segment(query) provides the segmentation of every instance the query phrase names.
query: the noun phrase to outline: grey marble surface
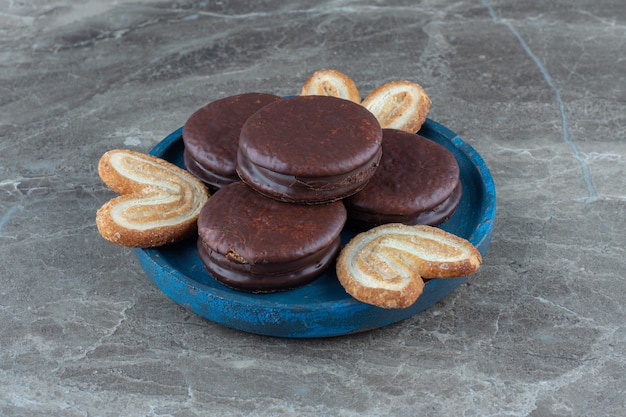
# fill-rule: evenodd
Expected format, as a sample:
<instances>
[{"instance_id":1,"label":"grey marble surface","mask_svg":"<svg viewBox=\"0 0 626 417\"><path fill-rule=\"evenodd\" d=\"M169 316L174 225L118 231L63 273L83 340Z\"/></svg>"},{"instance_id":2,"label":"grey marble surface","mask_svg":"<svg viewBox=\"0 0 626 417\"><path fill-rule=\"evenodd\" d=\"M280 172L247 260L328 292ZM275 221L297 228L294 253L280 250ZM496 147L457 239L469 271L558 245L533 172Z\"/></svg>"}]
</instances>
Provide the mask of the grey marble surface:
<instances>
[{"instance_id":1,"label":"grey marble surface","mask_svg":"<svg viewBox=\"0 0 626 417\"><path fill-rule=\"evenodd\" d=\"M205 1L197 2L1 0L0 15L0 416L380 416L624 416L626 405L626 244L624 220L626 212L626 8L621 0L532 1L498 0L349 1ZM321 68L336 68L351 76L364 94L386 81L406 78L423 84L433 101L430 117L457 132L483 156L496 182L498 209L492 244L479 272L436 306L403 322L365 333L332 339L298 340L263 337L228 329L196 317L169 300L148 279L130 250L105 243L95 228L95 211L113 195L97 177L96 161L108 149L123 147L147 152L203 104L228 95L252 90L294 95L311 72Z\"/></svg>"}]
</instances>

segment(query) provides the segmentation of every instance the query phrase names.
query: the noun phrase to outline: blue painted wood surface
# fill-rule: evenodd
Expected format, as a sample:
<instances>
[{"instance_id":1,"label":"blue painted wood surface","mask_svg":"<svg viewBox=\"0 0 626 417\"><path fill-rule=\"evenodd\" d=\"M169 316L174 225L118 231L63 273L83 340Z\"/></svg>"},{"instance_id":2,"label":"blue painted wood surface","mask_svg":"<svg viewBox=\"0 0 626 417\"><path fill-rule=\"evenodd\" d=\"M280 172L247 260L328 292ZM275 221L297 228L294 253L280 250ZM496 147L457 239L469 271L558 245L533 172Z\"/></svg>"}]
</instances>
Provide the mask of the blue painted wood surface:
<instances>
[{"instance_id":1,"label":"blue painted wood surface","mask_svg":"<svg viewBox=\"0 0 626 417\"><path fill-rule=\"evenodd\" d=\"M249 294L225 287L210 276L198 257L195 238L177 244L151 249L137 249L135 252L144 270L158 288L175 302L201 317L228 327L262 335L295 338L311 338L336 336L365 331L401 321L430 307L448 295L467 279L466 277L450 279L434 279L427 282L423 293L413 306L403 309L384 309L359 302L346 293L338 282L333 266L313 283L298 289L270 294ZM482 157L468 144L447 128L429 119L418 133L444 146L452 152L459 164L464 195L455 213L441 228L467 239L475 245L484 257L490 242L494 225L496 205L495 187L490 173ZM182 127L169 135L150 152L183 167L182 156L183 150ZM345 243L354 235L345 231L341 237Z\"/></svg>"}]
</instances>

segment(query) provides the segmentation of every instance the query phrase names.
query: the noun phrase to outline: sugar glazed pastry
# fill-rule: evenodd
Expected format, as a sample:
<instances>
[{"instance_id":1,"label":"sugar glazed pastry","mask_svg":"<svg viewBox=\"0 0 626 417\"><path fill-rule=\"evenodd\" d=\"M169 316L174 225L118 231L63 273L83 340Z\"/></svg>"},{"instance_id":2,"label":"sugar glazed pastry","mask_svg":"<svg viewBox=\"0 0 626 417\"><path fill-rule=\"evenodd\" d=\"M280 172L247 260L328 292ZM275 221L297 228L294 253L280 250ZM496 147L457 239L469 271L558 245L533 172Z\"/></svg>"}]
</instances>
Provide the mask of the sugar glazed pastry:
<instances>
[{"instance_id":1,"label":"sugar glazed pastry","mask_svg":"<svg viewBox=\"0 0 626 417\"><path fill-rule=\"evenodd\" d=\"M255 293L264 293L292 289L313 281L333 263L340 248L340 234L346 220L346 213L342 202L312 205L285 203L261 195L240 181L223 187L213 195L202 210L198 222L198 249L200 258L213 277L228 287Z\"/></svg>"},{"instance_id":2,"label":"sugar glazed pastry","mask_svg":"<svg viewBox=\"0 0 626 417\"><path fill-rule=\"evenodd\" d=\"M385 308L406 308L413 304L422 293L424 285L423 279L432 278L449 278L469 275L478 269L482 261L480 253L469 241L435 227L422 225L412 226L400 224L386 224L357 235L343 248L338 258L336 267L338 279L347 292L359 301Z\"/></svg>"},{"instance_id":3,"label":"sugar glazed pastry","mask_svg":"<svg viewBox=\"0 0 626 417\"><path fill-rule=\"evenodd\" d=\"M282 201L310 204L329 202L341 199L357 192L365 186L377 168L381 157L382 130L376 118L362 106L343 99L326 96L297 96L274 102L264 107L248 118L241 130L237 162L237 171L241 179L260 193Z\"/></svg>"},{"instance_id":4,"label":"sugar glazed pastry","mask_svg":"<svg viewBox=\"0 0 626 417\"><path fill-rule=\"evenodd\" d=\"M387 223L393 223L439 225L449 218L457 208L462 195L459 166L453 154L444 147L431 140L415 134L393 129L383 129L383 154L378 168L364 189L344 200L348 213L348 222L351 228L361 231L371 227Z\"/></svg>"},{"instance_id":5,"label":"sugar glazed pastry","mask_svg":"<svg viewBox=\"0 0 626 417\"><path fill-rule=\"evenodd\" d=\"M351 78L339 71L332 69L325 69L314 72L302 87L300 95L305 96L309 95L330 96L345 99L357 103L361 103L361 96L354 82Z\"/></svg>"},{"instance_id":6,"label":"sugar glazed pastry","mask_svg":"<svg viewBox=\"0 0 626 417\"><path fill-rule=\"evenodd\" d=\"M391 128L413 133L417 132L425 121L430 107L431 101L421 85L408 81L399 80L387 83L380 86L375 89L363 100L361 104L374 114L383 128Z\"/></svg>"},{"instance_id":7,"label":"sugar glazed pastry","mask_svg":"<svg viewBox=\"0 0 626 417\"><path fill-rule=\"evenodd\" d=\"M185 168L215 190L225 185L240 181L235 169L236 164L239 135L242 126L249 116L264 106L279 99L276 95L261 93L245 93L223 98L212 102L200 108L191 115L184 125L182 136L185 147L183 153Z\"/></svg>"},{"instance_id":8,"label":"sugar glazed pastry","mask_svg":"<svg viewBox=\"0 0 626 417\"><path fill-rule=\"evenodd\" d=\"M98 171L101 178L108 187L121 195L108 201L97 211L96 222L99 232L107 241L123 246L144 248L160 246L178 241L193 235L197 229L196 222L201 209L209 197L208 192L204 184L188 172L165 160L146 154L130 150L117 149L106 152L101 158L98 165Z\"/></svg>"}]
</instances>

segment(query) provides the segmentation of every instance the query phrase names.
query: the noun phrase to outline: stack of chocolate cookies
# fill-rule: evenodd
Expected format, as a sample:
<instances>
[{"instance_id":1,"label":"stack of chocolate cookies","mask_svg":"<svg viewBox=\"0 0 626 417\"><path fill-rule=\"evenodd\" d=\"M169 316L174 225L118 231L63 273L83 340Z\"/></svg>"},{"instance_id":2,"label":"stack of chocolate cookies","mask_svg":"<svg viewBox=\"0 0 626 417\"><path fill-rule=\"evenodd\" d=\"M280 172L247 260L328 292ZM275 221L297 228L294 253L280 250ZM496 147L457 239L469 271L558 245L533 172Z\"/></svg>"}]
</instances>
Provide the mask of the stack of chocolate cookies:
<instances>
[{"instance_id":1,"label":"stack of chocolate cookies","mask_svg":"<svg viewBox=\"0 0 626 417\"><path fill-rule=\"evenodd\" d=\"M185 167L215 191L201 211L198 221L198 248L201 259L214 278L231 288L258 293L291 289L311 282L334 262L340 249L340 235L345 226L360 231L388 222L437 225L451 216L461 197L458 166L452 154L440 145L414 134L392 129L383 129L375 116L363 106L351 101L329 96L300 96L285 98L259 93L249 93L223 99L205 106L192 115L183 128Z\"/></svg>"}]
</instances>

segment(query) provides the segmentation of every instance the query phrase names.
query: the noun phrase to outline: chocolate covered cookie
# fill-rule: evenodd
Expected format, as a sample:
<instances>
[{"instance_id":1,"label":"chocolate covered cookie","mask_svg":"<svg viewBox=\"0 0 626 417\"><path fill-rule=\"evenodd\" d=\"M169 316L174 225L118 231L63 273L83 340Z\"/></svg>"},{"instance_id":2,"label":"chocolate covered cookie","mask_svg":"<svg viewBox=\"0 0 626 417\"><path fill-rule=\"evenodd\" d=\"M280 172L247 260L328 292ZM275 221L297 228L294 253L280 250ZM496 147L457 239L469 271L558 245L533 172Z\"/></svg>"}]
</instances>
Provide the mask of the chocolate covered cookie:
<instances>
[{"instance_id":1,"label":"chocolate covered cookie","mask_svg":"<svg viewBox=\"0 0 626 417\"><path fill-rule=\"evenodd\" d=\"M313 205L304 205L281 202L261 195L240 181L223 187L212 196L202 209L198 221L198 251L203 263L214 278L229 287L250 292L271 292L290 289L301 286L314 280L334 261L340 246L340 234L346 220L346 211L342 202Z\"/></svg>"},{"instance_id":2,"label":"chocolate covered cookie","mask_svg":"<svg viewBox=\"0 0 626 417\"><path fill-rule=\"evenodd\" d=\"M248 118L241 130L236 168L242 180L260 193L282 201L313 204L334 201L353 194L363 188L377 169L381 154L382 130L376 118L365 108L348 100L327 96L298 96L277 101L266 106Z\"/></svg>"},{"instance_id":3,"label":"chocolate covered cookie","mask_svg":"<svg viewBox=\"0 0 626 417\"><path fill-rule=\"evenodd\" d=\"M365 188L344 201L348 211L349 225L353 228L361 230L386 223L403 223L409 225L421 224L434 226L442 223L453 214L461 199L462 189L459 177L459 167L454 155L444 147L430 140L415 134L393 129L383 129L383 155L378 168Z\"/></svg>"},{"instance_id":4,"label":"chocolate covered cookie","mask_svg":"<svg viewBox=\"0 0 626 417\"><path fill-rule=\"evenodd\" d=\"M249 116L266 105L281 98L272 94L256 93L245 93L228 97L209 103L192 114L184 125L182 134L185 147L183 155L185 168L212 188L217 189L223 186L240 180L235 169L236 163L239 135L242 126Z\"/></svg>"}]
</instances>

